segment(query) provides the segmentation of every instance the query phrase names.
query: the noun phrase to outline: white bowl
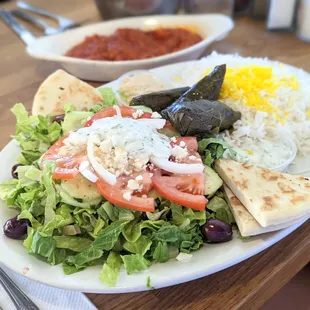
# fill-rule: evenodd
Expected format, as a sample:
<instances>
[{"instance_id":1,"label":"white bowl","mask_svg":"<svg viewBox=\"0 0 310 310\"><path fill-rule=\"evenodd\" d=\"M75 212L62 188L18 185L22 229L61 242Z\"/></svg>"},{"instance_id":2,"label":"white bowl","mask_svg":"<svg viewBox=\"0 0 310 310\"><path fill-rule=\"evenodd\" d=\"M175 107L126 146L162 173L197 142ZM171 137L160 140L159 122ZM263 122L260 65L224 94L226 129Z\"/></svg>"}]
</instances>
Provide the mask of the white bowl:
<instances>
[{"instance_id":1,"label":"white bowl","mask_svg":"<svg viewBox=\"0 0 310 310\"><path fill-rule=\"evenodd\" d=\"M123 74L133 70L148 69L172 63L197 59L202 55L207 47L215 41L224 39L234 26L232 19L224 15L218 14L201 14L199 15L173 15L153 16L135 17L113 20L94 24L73 29L56 35L39 38L26 47L28 54L35 58L57 62L70 73L82 79L96 81L108 81L116 79ZM96 34L107 35L114 33L117 28L129 28L150 29L158 27L173 27L187 25L198 27L200 35L203 37L202 41L188 48L173 53L147 59L140 60L120 61L106 61L88 60L68 57L64 55L69 49L83 40L88 35Z\"/></svg>"},{"instance_id":2,"label":"white bowl","mask_svg":"<svg viewBox=\"0 0 310 310\"><path fill-rule=\"evenodd\" d=\"M272 170L282 172L287 172L288 168L292 162L293 162L296 157L297 153L297 147L295 143L295 142L290 139L286 139L288 140L282 140L283 143L287 146L288 146L291 151L291 155L290 156L285 162L280 165L270 168Z\"/></svg>"}]
</instances>

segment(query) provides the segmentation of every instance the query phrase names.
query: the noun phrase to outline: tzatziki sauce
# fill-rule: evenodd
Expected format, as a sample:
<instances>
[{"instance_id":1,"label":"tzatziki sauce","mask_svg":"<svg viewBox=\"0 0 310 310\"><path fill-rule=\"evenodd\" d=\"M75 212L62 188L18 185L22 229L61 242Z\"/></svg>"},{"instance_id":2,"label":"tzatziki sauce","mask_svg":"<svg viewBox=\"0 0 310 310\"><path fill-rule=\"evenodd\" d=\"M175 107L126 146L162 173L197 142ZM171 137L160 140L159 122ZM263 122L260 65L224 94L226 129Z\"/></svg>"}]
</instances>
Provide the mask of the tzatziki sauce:
<instances>
[{"instance_id":1,"label":"tzatziki sauce","mask_svg":"<svg viewBox=\"0 0 310 310\"><path fill-rule=\"evenodd\" d=\"M285 164L292 156L294 151L290 146L290 144L282 141L278 141L274 139L255 139L247 137L242 137L235 140L227 139L225 138L226 141L232 148L236 153L236 158L233 158L237 161L247 163L252 165L269 169L273 169ZM225 157L227 158L231 157L230 151L225 151Z\"/></svg>"}]
</instances>

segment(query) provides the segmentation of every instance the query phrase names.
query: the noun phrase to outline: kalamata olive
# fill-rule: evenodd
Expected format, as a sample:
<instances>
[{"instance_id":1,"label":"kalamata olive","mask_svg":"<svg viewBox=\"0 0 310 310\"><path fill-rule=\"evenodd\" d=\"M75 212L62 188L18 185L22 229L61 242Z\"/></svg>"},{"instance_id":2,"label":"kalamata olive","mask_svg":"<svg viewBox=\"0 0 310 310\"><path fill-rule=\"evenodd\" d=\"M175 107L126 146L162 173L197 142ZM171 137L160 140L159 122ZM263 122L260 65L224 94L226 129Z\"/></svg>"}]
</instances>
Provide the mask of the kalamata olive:
<instances>
[{"instance_id":1,"label":"kalamata olive","mask_svg":"<svg viewBox=\"0 0 310 310\"><path fill-rule=\"evenodd\" d=\"M216 219L209 219L202 227L202 233L208 242L224 242L228 241L232 239L232 234L233 234L231 225L228 224L220 220Z\"/></svg>"},{"instance_id":2,"label":"kalamata olive","mask_svg":"<svg viewBox=\"0 0 310 310\"><path fill-rule=\"evenodd\" d=\"M54 121L60 124L60 123L64 121L64 115L57 115L56 117L55 115Z\"/></svg>"},{"instance_id":3,"label":"kalamata olive","mask_svg":"<svg viewBox=\"0 0 310 310\"><path fill-rule=\"evenodd\" d=\"M20 239L25 239L27 235L27 227L31 225L30 221L27 219L20 219L20 221L17 217L19 216L17 216L10 219L4 224L3 229L4 234L8 237L13 239L17 239L22 240Z\"/></svg>"},{"instance_id":4,"label":"kalamata olive","mask_svg":"<svg viewBox=\"0 0 310 310\"><path fill-rule=\"evenodd\" d=\"M156 199L155 197L155 204L156 208L159 208L161 204L161 200L157 197Z\"/></svg>"},{"instance_id":5,"label":"kalamata olive","mask_svg":"<svg viewBox=\"0 0 310 310\"><path fill-rule=\"evenodd\" d=\"M16 171L19 166L24 166L21 164L15 164L12 168L11 170L11 174L13 178L18 179L18 175L17 171Z\"/></svg>"}]
</instances>

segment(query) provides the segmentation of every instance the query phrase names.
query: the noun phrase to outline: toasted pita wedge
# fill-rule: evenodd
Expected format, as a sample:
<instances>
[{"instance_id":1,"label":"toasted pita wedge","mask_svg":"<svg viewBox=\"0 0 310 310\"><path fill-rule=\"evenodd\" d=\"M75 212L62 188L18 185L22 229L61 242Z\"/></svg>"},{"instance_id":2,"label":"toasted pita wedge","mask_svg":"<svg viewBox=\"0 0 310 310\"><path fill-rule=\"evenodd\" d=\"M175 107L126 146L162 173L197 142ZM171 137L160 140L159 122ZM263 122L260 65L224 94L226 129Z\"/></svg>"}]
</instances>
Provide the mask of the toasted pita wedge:
<instances>
[{"instance_id":1,"label":"toasted pita wedge","mask_svg":"<svg viewBox=\"0 0 310 310\"><path fill-rule=\"evenodd\" d=\"M310 179L302 176L286 174L252 166L244 163L240 163L230 160L221 159L216 162L215 166L216 170L220 176L245 207L261 226L265 227L273 225L278 225L292 221L310 215Z\"/></svg>"},{"instance_id":2,"label":"toasted pita wedge","mask_svg":"<svg viewBox=\"0 0 310 310\"><path fill-rule=\"evenodd\" d=\"M269 232L275 231L289 227L297 223L303 219L307 219L307 217L302 219L294 220L282 224L267 226L269 227L262 227L248 211L240 201L233 193L228 187L227 185L224 185L224 189L228 204L233 214L235 219L241 235L244 237L257 235Z\"/></svg>"},{"instance_id":3,"label":"toasted pita wedge","mask_svg":"<svg viewBox=\"0 0 310 310\"><path fill-rule=\"evenodd\" d=\"M62 70L57 70L44 81L39 88L34 98L32 110L32 115L42 115L44 116L49 115L51 116L64 114L64 104L72 104L74 110L83 111L88 111L92 105L103 103L102 97L97 89Z\"/></svg>"}]
</instances>

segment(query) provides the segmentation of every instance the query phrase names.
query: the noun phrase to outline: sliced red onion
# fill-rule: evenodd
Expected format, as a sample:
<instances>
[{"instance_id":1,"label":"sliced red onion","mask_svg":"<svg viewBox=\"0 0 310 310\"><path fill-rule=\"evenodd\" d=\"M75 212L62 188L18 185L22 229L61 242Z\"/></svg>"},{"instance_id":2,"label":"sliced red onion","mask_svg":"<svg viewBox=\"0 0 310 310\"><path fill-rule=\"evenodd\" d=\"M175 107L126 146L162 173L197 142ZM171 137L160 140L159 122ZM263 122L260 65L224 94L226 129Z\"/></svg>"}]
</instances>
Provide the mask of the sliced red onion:
<instances>
[{"instance_id":1,"label":"sliced red onion","mask_svg":"<svg viewBox=\"0 0 310 310\"><path fill-rule=\"evenodd\" d=\"M169 161L167 158L163 158L152 156L151 158L151 162L156 166L166 171L171 172L177 174L189 174L202 173L205 167L201 164L194 164L178 163Z\"/></svg>"},{"instance_id":2,"label":"sliced red onion","mask_svg":"<svg viewBox=\"0 0 310 310\"><path fill-rule=\"evenodd\" d=\"M98 179L98 177L89 169L89 165L90 165L88 161L84 161L80 164L79 168L79 172L88 180L93 183L95 183Z\"/></svg>"},{"instance_id":3,"label":"sliced red onion","mask_svg":"<svg viewBox=\"0 0 310 310\"><path fill-rule=\"evenodd\" d=\"M105 181L111 185L115 185L117 181L116 179L117 179L115 175L106 170L95 158L94 153L94 146L92 137L90 136L87 143L87 153L88 159L93 168L100 177Z\"/></svg>"}]
</instances>

